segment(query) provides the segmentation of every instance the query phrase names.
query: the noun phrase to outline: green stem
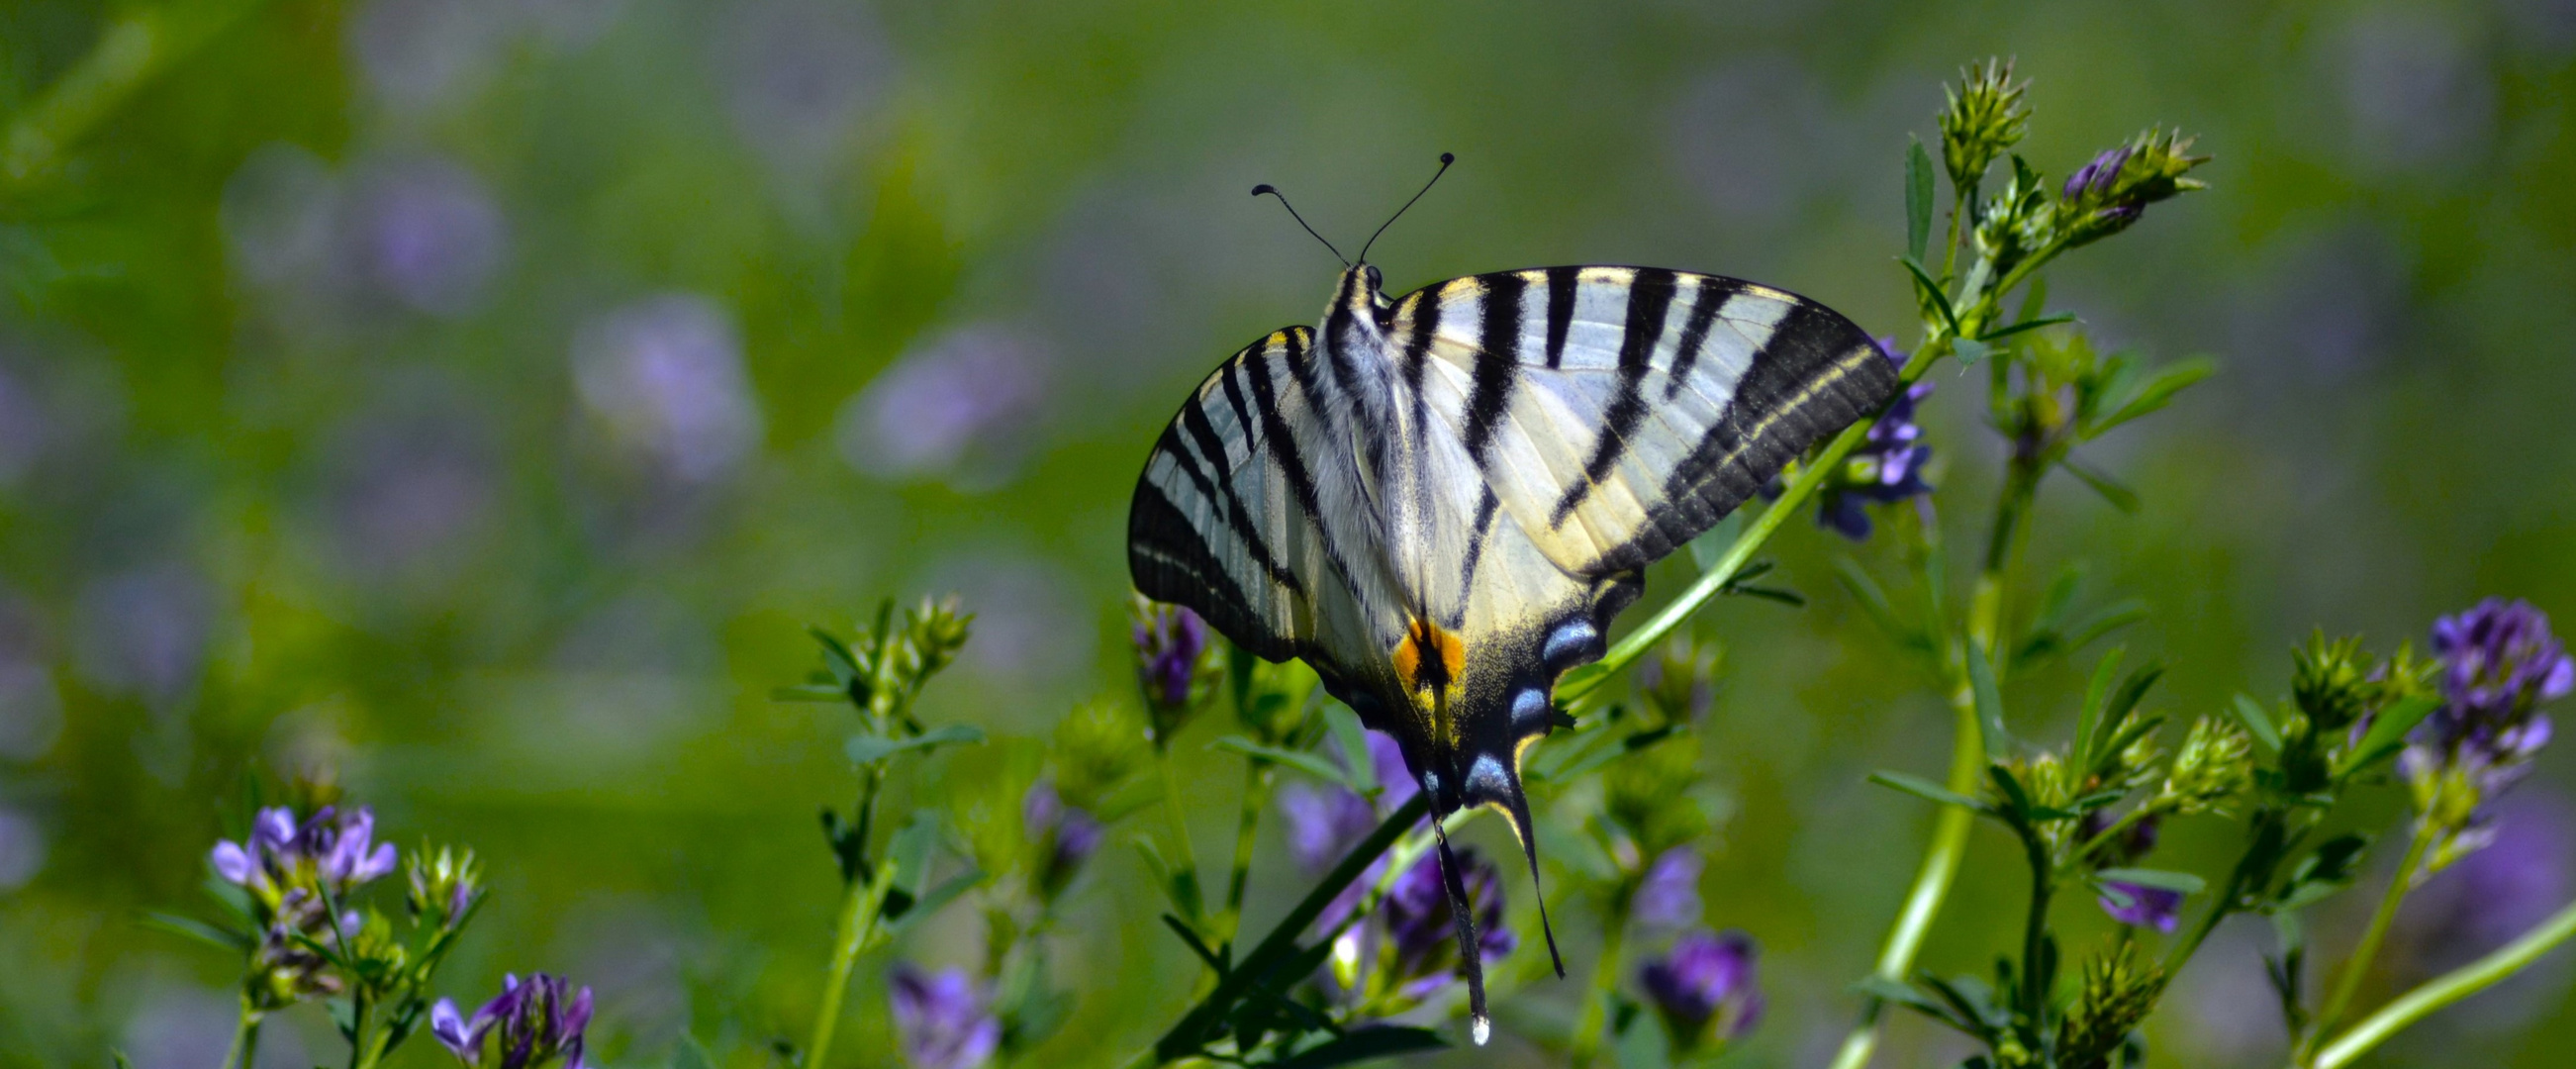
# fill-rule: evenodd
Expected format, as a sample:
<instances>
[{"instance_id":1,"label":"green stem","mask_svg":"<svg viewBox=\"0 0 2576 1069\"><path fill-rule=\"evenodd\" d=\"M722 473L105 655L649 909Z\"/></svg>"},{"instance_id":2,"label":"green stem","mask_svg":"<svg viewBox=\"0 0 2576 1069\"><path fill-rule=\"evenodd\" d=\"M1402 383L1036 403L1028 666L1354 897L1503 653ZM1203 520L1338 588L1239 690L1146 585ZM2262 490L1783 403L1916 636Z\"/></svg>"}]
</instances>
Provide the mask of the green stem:
<instances>
[{"instance_id":1,"label":"green stem","mask_svg":"<svg viewBox=\"0 0 2576 1069\"><path fill-rule=\"evenodd\" d=\"M1190 839L1174 765L1167 750L1158 748L1157 759L1164 789L1164 806L1173 855L1169 860L1176 896L1189 915L1186 919L1195 927L1204 923L1204 901L1199 884L1196 858Z\"/></svg>"},{"instance_id":2,"label":"green stem","mask_svg":"<svg viewBox=\"0 0 2576 1069\"><path fill-rule=\"evenodd\" d=\"M1223 914L1220 920L1221 936L1230 943L1239 930L1243 904L1248 890L1248 875L1256 842L1260 817L1270 795L1273 777L1269 761L1247 757L1246 778L1238 824L1233 860Z\"/></svg>"},{"instance_id":3,"label":"green stem","mask_svg":"<svg viewBox=\"0 0 2576 1069\"><path fill-rule=\"evenodd\" d=\"M1132 1065L1150 1067L1193 1054L1252 984L1262 980L1297 948L1299 937L1348 886L1429 812L1429 794L1421 791L1385 819L1295 905L1249 953L1151 1049L1141 1053Z\"/></svg>"},{"instance_id":4,"label":"green stem","mask_svg":"<svg viewBox=\"0 0 2576 1069\"><path fill-rule=\"evenodd\" d=\"M2576 935L2576 903L2572 903L2517 939L2477 960L2434 979L2396 999L2324 1047L2311 1064L2314 1069L2341 1069L2411 1024L2508 977L2530 965L2552 949Z\"/></svg>"},{"instance_id":5,"label":"green stem","mask_svg":"<svg viewBox=\"0 0 2576 1069\"><path fill-rule=\"evenodd\" d=\"M2414 876L2433 837L2431 821L2418 821L2417 829L2361 940L2343 966L2330 996L2315 1019L2310 1035L2302 1046L2311 1055L2324 1034L2336 1026L2358 992L2406 894L2411 888Z\"/></svg>"},{"instance_id":6,"label":"green stem","mask_svg":"<svg viewBox=\"0 0 2576 1069\"><path fill-rule=\"evenodd\" d=\"M2055 866L2045 844L2035 830L2025 829L2023 836L2027 862L2031 870L2031 892L2026 918L2020 974L2023 1016L2037 1029L2046 1031L2051 977L2041 968L2042 946L2047 934L2047 917L2055 886Z\"/></svg>"},{"instance_id":7,"label":"green stem","mask_svg":"<svg viewBox=\"0 0 2576 1069\"><path fill-rule=\"evenodd\" d=\"M220 1069L232 1069L237 1065L244 1069L249 1069L254 1063L258 1036L263 1014L253 1008L247 994L240 1001L240 1012L235 1031Z\"/></svg>"},{"instance_id":8,"label":"green stem","mask_svg":"<svg viewBox=\"0 0 2576 1069\"><path fill-rule=\"evenodd\" d=\"M1593 1064L1606 1037L1608 1004L1618 982L1624 951L1627 917L1635 890L1632 883L1621 891L1604 924L1604 938L1590 986L1585 996L1583 1012L1573 1042L1569 1064L1577 1069L1585 1069Z\"/></svg>"},{"instance_id":9,"label":"green stem","mask_svg":"<svg viewBox=\"0 0 2576 1069\"><path fill-rule=\"evenodd\" d=\"M808 1069L823 1069L840 1016L849 978L858 956L873 937L884 900L891 888L897 866L889 859L882 861L867 881L850 881L836 929L833 957L827 975L827 982L803 1064Z\"/></svg>"},{"instance_id":10,"label":"green stem","mask_svg":"<svg viewBox=\"0 0 2576 1069\"><path fill-rule=\"evenodd\" d=\"M117 110L136 90L189 54L236 19L259 6L260 0L236 1L140 11L105 26L92 50L23 110L0 137L0 194L23 192L59 172L65 153Z\"/></svg>"}]
</instances>

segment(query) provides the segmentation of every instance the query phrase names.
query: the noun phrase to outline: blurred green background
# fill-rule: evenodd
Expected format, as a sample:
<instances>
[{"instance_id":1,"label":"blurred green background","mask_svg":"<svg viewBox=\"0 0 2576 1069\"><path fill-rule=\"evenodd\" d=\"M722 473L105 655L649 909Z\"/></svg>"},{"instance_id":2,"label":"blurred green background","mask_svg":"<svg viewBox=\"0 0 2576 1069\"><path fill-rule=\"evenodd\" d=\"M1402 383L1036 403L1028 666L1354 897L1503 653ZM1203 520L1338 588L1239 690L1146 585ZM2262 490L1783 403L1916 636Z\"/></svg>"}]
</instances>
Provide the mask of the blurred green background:
<instances>
[{"instance_id":1,"label":"blurred green background","mask_svg":"<svg viewBox=\"0 0 2576 1069\"><path fill-rule=\"evenodd\" d=\"M407 850L422 834L479 848L498 891L443 983L477 1000L507 971L561 971L601 992L593 1051L616 1065L655 1063L683 1028L724 1043L803 1035L839 888L813 814L851 795L840 709L769 701L814 663L804 624L848 625L884 597L956 590L980 619L965 666L933 687L923 716L1037 738L1075 701L1132 691L1123 626L1125 505L1143 452L1190 384L1248 338L1319 314L1335 264L1250 185L1277 183L1329 237L1359 238L1453 150L1461 163L1375 250L1395 290L1462 273L1568 262L1646 263L1748 276L1804 292L1908 341L1900 159L1962 61L2016 55L2038 111L2024 152L2055 175L2154 122L2198 132L2212 186L2052 270L2052 293L2112 348L2221 358L2223 375L2092 455L2148 501L2127 517L2068 482L2047 490L2031 575L2088 558L2091 597L2142 596L2153 614L2122 641L2177 665L2158 703L2182 714L2283 687L2289 645L2317 625L2391 646L2484 594L2524 595L2576 626L2575 196L2576 3L1532 4L845 3L838 0L193 0L173 6L10 0L0 10L0 466L0 1065L206 1066L231 1022L230 961L137 923L143 909L197 909L204 854L251 779L329 768ZM1759 937L1773 1009L1742 1065L1818 1065L1840 1032L1919 851L1926 807L1861 781L1873 767L1938 774L1948 713L1831 581L1837 553L1896 568L1888 545L1853 546L1800 522L1772 550L1812 605L1720 604L1702 623L1731 650L1708 762L1735 802L1705 883L1713 920ZM1194 966L1144 908L1148 882L1123 846L1103 853L1074 913L1077 1016L1038 1064L1103 1064L1169 1023ZM2512 886L2426 893L2395 974L2457 961L2576 892L2575 763L2562 745L2510 806ZM2240 918L2193 967L2156 1026L2160 1065L2276 1065L2280 1045L2256 958L2264 929ZM2378 1065L2559 1065L2576 1029L2566 954L2378 1054ZM1928 417L1955 543L1975 541L1999 455L1972 379L1947 371ZM1929 964L1974 970L2017 922L2021 878L2003 837L1984 831ZM1241 779L1205 724L1178 749L1211 867ZM844 1062L887 1064L881 958L863 964ZM270 1029L263 1065L338 1060L318 1011ZM909 936L907 957L961 963L979 954L971 910ZM1906 1020L1881 1065L1949 1065L1964 1048ZM2063 708L2072 668L2014 683L2017 709ZM1498 1046L1453 1063L1540 1064L1505 1007ZM1273 916L1295 889L1272 848L1253 912ZM2170 864L2226 845L2182 828ZM1593 940L1559 915L1577 977ZM940 763L901 810L938 802ZM446 1062L423 1041L400 1064Z\"/></svg>"}]
</instances>

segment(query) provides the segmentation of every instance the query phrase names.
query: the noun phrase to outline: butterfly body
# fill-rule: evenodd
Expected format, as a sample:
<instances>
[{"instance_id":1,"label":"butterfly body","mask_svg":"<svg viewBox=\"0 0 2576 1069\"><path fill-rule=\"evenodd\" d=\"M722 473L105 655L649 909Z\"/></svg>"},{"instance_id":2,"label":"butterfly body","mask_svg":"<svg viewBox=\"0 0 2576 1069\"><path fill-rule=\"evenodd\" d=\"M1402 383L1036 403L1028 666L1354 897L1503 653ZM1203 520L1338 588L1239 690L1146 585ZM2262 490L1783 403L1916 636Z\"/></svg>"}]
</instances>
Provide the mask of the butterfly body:
<instances>
[{"instance_id":1,"label":"butterfly body","mask_svg":"<svg viewBox=\"0 0 2576 1069\"><path fill-rule=\"evenodd\" d=\"M1130 509L1130 573L1145 596L1191 607L1238 644L1274 661L1300 656L1369 727L1392 734L1438 812L1488 805L1507 815L1536 873L1534 838L1520 774L1521 754L1553 725L1552 685L1564 670L1601 658L1613 618L1641 594L1643 568L1713 525L1815 441L1876 408L1898 389L1894 366L1855 324L1810 300L1740 280L1638 267L1562 267L1454 278L1390 301L1372 265L1344 270L1320 327L1276 330L1226 362L1186 401L1151 453ZM1461 943L1481 1021L1482 996L1472 952Z\"/></svg>"}]
</instances>

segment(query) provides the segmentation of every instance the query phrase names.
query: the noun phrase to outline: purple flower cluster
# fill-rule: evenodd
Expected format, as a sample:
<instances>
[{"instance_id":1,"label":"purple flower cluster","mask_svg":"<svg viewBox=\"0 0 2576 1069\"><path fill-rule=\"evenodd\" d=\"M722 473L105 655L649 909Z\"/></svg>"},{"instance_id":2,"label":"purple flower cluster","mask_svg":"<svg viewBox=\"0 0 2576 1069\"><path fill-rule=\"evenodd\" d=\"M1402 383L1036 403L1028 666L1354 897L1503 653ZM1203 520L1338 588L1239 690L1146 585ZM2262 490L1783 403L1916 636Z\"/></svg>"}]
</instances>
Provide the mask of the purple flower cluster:
<instances>
[{"instance_id":1,"label":"purple flower cluster","mask_svg":"<svg viewBox=\"0 0 2576 1069\"><path fill-rule=\"evenodd\" d=\"M2524 601L2489 598L2461 614L2439 619L2431 631L2443 704L2414 729L2399 767L2414 786L2426 818L2466 834L2436 860L2435 868L2482 845L2487 804L2521 778L2552 733L2552 722L2537 706L2576 691L2576 663L2551 632L2547 615Z\"/></svg>"},{"instance_id":2,"label":"purple flower cluster","mask_svg":"<svg viewBox=\"0 0 2576 1069\"><path fill-rule=\"evenodd\" d=\"M2134 146L2125 145L2105 150L2069 177L2061 192L2062 200L2077 204L2088 199L2097 202L2109 201L2118 182L2122 170L2136 150ZM2143 212L2143 206L2138 203L2109 203L2098 209L2097 218L2115 226L2125 226Z\"/></svg>"},{"instance_id":3,"label":"purple flower cluster","mask_svg":"<svg viewBox=\"0 0 2576 1069\"><path fill-rule=\"evenodd\" d=\"M505 991L465 1018L451 1000L442 998L431 1008L430 1033L470 1069L535 1069L559 1065L563 1069L584 1069L584 1033L592 1012L593 993L586 986L575 992L567 980L539 972L522 981L515 975L505 976Z\"/></svg>"},{"instance_id":4,"label":"purple flower cluster","mask_svg":"<svg viewBox=\"0 0 2576 1069\"><path fill-rule=\"evenodd\" d=\"M1157 744L1165 746L1213 684L1213 665L1203 664L1210 647L1206 624L1195 612L1181 606L1140 601L1133 618L1132 639L1138 659L1138 678L1146 700Z\"/></svg>"},{"instance_id":5,"label":"purple flower cluster","mask_svg":"<svg viewBox=\"0 0 2576 1069\"><path fill-rule=\"evenodd\" d=\"M2153 928L2168 934L2176 929L2185 895L2181 892L2115 880L2100 881L2097 903L2113 919L2125 925ZM2091 860L2104 869L2128 866L2142 859L2156 847L2160 837L2160 819L2153 815L2134 822L2096 849ZM2080 839L2089 842L2109 827L2113 819L2107 811L2094 811L2078 824Z\"/></svg>"},{"instance_id":6,"label":"purple flower cluster","mask_svg":"<svg viewBox=\"0 0 2576 1069\"><path fill-rule=\"evenodd\" d=\"M1380 908L1387 937L1385 949L1388 988L1404 999L1419 999L1449 984L1458 974L1456 922L1436 853L1428 853L1397 878ZM1518 945L1515 935L1506 927L1499 867L1467 848L1454 852L1474 915L1478 947L1486 962L1506 956Z\"/></svg>"},{"instance_id":7,"label":"purple flower cluster","mask_svg":"<svg viewBox=\"0 0 2576 1069\"><path fill-rule=\"evenodd\" d=\"M1025 794L1023 805L1023 837L1036 848L1038 859L1034 880L1040 896L1051 899L1061 893L1105 840L1106 828L1096 817L1082 808L1065 803L1050 782L1040 780Z\"/></svg>"},{"instance_id":8,"label":"purple flower cluster","mask_svg":"<svg viewBox=\"0 0 2576 1069\"><path fill-rule=\"evenodd\" d=\"M1632 901L1632 913L1636 920L1650 928L1670 930L1686 928L1700 923L1703 908L1698 888L1703 866L1700 855L1688 846L1676 846L1665 851L1649 866Z\"/></svg>"},{"instance_id":9,"label":"purple flower cluster","mask_svg":"<svg viewBox=\"0 0 2576 1069\"><path fill-rule=\"evenodd\" d=\"M1916 420L1917 407L1934 389L1932 382L1916 382L1892 403L1844 463L1843 470L1827 481L1818 498L1818 523L1856 541L1868 539L1874 527L1863 504L1891 504L1930 493L1933 488L1921 477L1932 450L1921 442L1922 430ZM1908 355L1896 350L1891 339L1877 340L1882 352L1901 369Z\"/></svg>"},{"instance_id":10,"label":"purple flower cluster","mask_svg":"<svg viewBox=\"0 0 2576 1069\"><path fill-rule=\"evenodd\" d=\"M1002 1026L990 1006L989 993L959 969L928 973L907 964L898 964L889 981L895 1027L906 1062L914 1069L975 1069L991 1060L999 1047Z\"/></svg>"},{"instance_id":11,"label":"purple flower cluster","mask_svg":"<svg viewBox=\"0 0 2576 1069\"><path fill-rule=\"evenodd\" d=\"M1757 946L1749 936L1733 930L1719 935L1701 929L1681 936L1666 955L1646 961L1638 976L1650 1003L1667 1025L1676 1048L1689 1051L1714 1041L1720 1044L1743 1037L1759 1022L1765 1005L1756 974Z\"/></svg>"},{"instance_id":12,"label":"purple flower cluster","mask_svg":"<svg viewBox=\"0 0 2576 1069\"><path fill-rule=\"evenodd\" d=\"M324 958L310 949L305 940L335 938L360 926L360 917L351 910L333 918L329 905L344 901L353 889L391 873L398 862L394 845L373 843L373 813L362 806L343 811L327 805L299 824L290 808L274 807L258 811L246 842L220 841L211 852L210 864L220 878L249 892L252 919L262 933L251 966L260 978L251 995L264 1008L275 1008L306 998L336 994L343 984Z\"/></svg>"}]
</instances>

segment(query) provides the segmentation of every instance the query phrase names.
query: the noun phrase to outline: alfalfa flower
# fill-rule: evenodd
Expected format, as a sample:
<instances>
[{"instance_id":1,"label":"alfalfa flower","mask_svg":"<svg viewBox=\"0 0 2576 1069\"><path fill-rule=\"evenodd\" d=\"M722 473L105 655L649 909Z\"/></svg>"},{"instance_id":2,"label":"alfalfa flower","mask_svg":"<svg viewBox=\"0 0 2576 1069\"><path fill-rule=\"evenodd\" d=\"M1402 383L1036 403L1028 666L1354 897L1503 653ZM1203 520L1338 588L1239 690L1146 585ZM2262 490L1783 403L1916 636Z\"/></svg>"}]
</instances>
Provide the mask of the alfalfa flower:
<instances>
[{"instance_id":1,"label":"alfalfa flower","mask_svg":"<svg viewBox=\"0 0 2576 1069\"><path fill-rule=\"evenodd\" d=\"M1000 1046L1002 1027L990 1004L989 992L962 971L953 969L930 973L908 964L898 964L891 975L889 986L896 1032L905 1061L914 1069L974 1069L990 1061Z\"/></svg>"},{"instance_id":2,"label":"alfalfa flower","mask_svg":"<svg viewBox=\"0 0 2576 1069\"><path fill-rule=\"evenodd\" d=\"M257 1010L275 1009L303 999L337 993L346 985L311 944L321 940L336 944L359 929L362 919L355 911L331 912L356 889L391 872L398 862L395 846L373 842L373 812L361 806L345 810L325 805L300 822L289 807L262 808L244 842L220 841L210 853L209 863L219 878L242 889L256 937L245 983L246 996Z\"/></svg>"},{"instance_id":3,"label":"alfalfa flower","mask_svg":"<svg viewBox=\"0 0 2576 1069\"><path fill-rule=\"evenodd\" d=\"M1166 746L1186 722L1212 698L1223 675L1221 648L1213 642L1205 621L1186 607L1150 601L1139 595L1133 601L1131 627L1139 681L1151 722L1152 736L1157 746Z\"/></svg>"},{"instance_id":4,"label":"alfalfa flower","mask_svg":"<svg viewBox=\"0 0 2576 1069\"><path fill-rule=\"evenodd\" d=\"M1931 493L1933 489L1924 479L1924 471L1932 449L1921 441L1923 432L1915 417L1919 403L1933 391L1934 383L1923 381L1910 385L1887 409L1845 460L1841 469L1819 489L1818 523L1855 541L1868 539L1874 526L1863 506L1892 504ZM1879 339L1880 351L1901 370L1908 356L1895 349L1891 339Z\"/></svg>"},{"instance_id":5,"label":"alfalfa flower","mask_svg":"<svg viewBox=\"0 0 2576 1069\"><path fill-rule=\"evenodd\" d=\"M2065 247L2073 248L2121 231L2140 218L2146 205L2207 186L2186 174L2210 157L2189 155L2194 139L2181 136L2179 132L2149 129L2125 145L2105 150L2069 178L2060 191L2057 219L2064 228Z\"/></svg>"},{"instance_id":6,"label":"alfalfa flower","mask_svg":"<svg viewBox=\"0 0 2576 1069\"><path fill-rule=\"evenodd\" d=\"M1400 1003L1411 1003L1440 990L1459 975L1455 918L1436 854L1426 854L1396 879L1380 909L1387 937L1381 951L1381 989L1393 994ZM1461 847L1454 854L1473 911L1477 946L1487 963L1510 954L1518 940L1505 923L1505 909L1499 868L1470 849Z\"/></svg>"},{"instance_id":7,"label":"alfalfa flower","mask_svg":"<svg viewBox=\"0 0 2576 1069\"><path fill-rule=\"evenodd\" d=\"M539 972L523 981L514 974L505 976L504 992L465 1017L451 1000L441 998L430 1010L430 1034L470 1069L584 1069L584 1033L592 1013L593 995L588 987L575 991L564 978Z\"/></svg>"},{"instance_id":8,"label":"alfalfa flower","mask_svg":"<svg viewBox=\"0 0 2576 1069\"><path fill-rule=\"evenodd\" d=\"M1061 894L1105 840L1106 828L1091 812L1066 802L1049 781L1041 780L1031 786L1023 800L1023 835L1035 851L1033 883L1041 898L1052 899Z\"/></svg>"},{"instance_id":9,"label":"alfalfa flower","mask_svg":"<svg viewBox=\"0 0 2576 1069\"><path fill-rule=\"evenodd\" d=\"M1681 936L1666 955L1646 961L1638 976L1649 1002L1668 1028L1674 1047L1685 1051L1734 1041L1749 1033L1759 1022L1766 1002L1759 988L1756 966L1758 947L1748 934L1732 931L1717 935L1701 929Z\"/></svg>"},{"instance_id":10,"label":"alfalfa flower","mask_svg":"<svg viewBox=\"0 0 2576 1069\"><path fill-rule=\"evenodd\" d=\"M2551 737L2553 724L2537 707L2576 690L2576 662L2552 634L2546 614L2525 602L2490 598L2461 614L2436 621L2432 635L2443 704L2414 729L2399 767L2411 785L2422 819L2436 830L2438 846L2425 871L2436 871L2485 845L2492 837L2489 804L2527 773L2531 760Z\"/></svg>"}]
</instances>

